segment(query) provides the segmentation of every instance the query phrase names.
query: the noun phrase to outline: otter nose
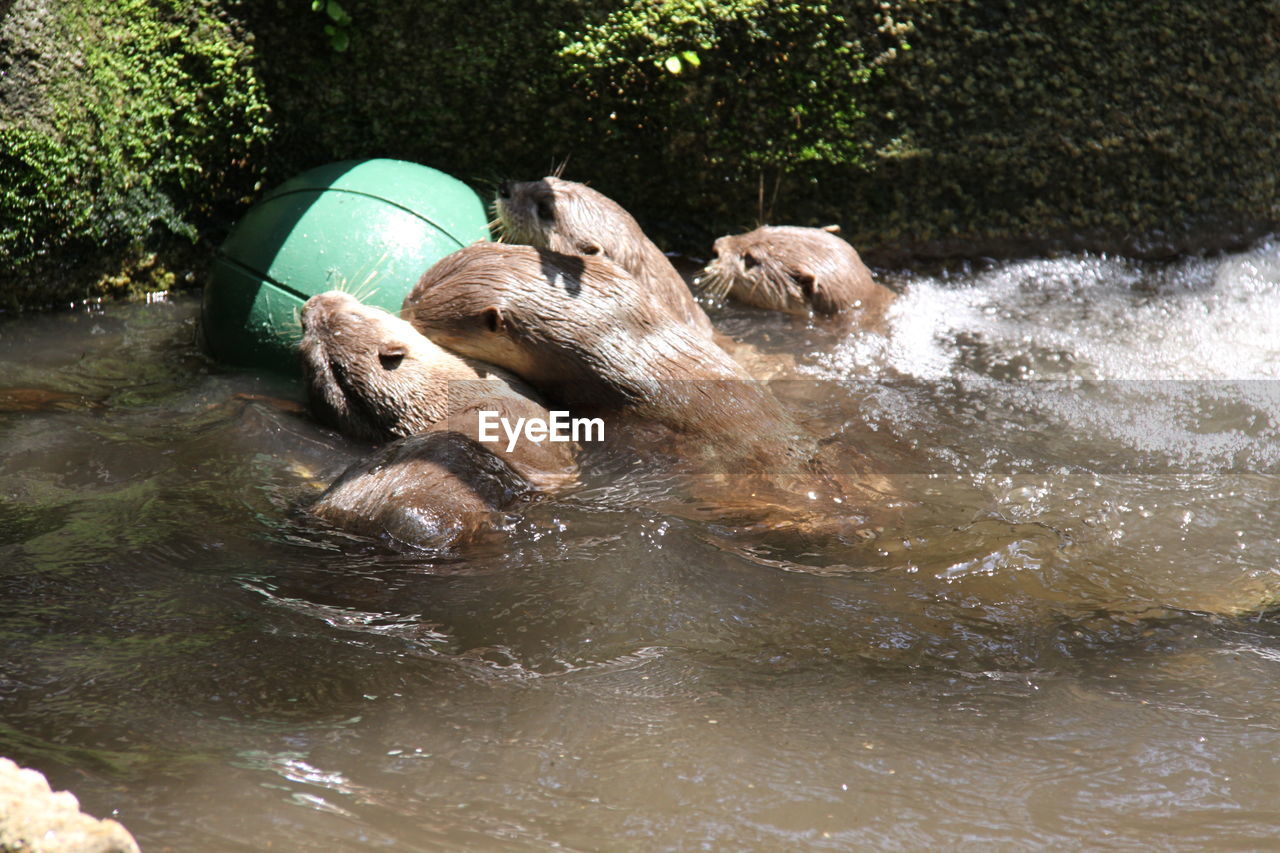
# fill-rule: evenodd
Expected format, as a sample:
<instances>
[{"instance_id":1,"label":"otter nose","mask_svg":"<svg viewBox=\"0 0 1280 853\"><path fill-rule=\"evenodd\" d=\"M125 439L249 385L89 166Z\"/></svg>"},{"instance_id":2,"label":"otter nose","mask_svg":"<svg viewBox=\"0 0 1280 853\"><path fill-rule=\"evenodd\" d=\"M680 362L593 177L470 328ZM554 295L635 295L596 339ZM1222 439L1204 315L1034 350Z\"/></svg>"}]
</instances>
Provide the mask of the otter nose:
<instances>
[{"instance_id":1,"label":"otter nose","mask_svg":"<svg viewBox=\"0 0 1280 853\"><path fill-rule=\"evenodd\" d=\"M511 198L511 185L509 181L504 181L499 184L498 190L499 198L506 200Z\"/></svg>"}]
</instances>

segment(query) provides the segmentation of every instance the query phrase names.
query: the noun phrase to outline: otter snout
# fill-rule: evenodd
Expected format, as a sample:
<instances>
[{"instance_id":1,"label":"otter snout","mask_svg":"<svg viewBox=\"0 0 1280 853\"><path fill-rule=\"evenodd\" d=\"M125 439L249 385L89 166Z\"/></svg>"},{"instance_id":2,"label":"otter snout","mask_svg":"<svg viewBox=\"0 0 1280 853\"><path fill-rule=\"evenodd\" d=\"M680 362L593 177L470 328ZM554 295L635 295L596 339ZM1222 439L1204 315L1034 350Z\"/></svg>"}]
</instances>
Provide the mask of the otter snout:
<instances>
[{"instance_id":1,"label":"otter snout","mask_svg":"<svg viewBox=\"0 0 1280 853\"><path fill-rule=\"evenodd\" d=\"M317 311L322 316L358 301L355 297L343 291L331 290L310 297L300 311L299 319L304 331L314 326L317 319Z\"/></svg>"},{"instance_id":2,"label":"otter snout","mask_svg":"<svg viewBox=\"0 0 1280 853\"><path fill-rule=\"evenodd\" d=\"M302 323L302 333L309 337L314 335L322 324L340 308L350 297L345 293L338 291L328 291L311 296L302 306L302 310L298 312L298 323Z\"/></svg>"}]
</instances>

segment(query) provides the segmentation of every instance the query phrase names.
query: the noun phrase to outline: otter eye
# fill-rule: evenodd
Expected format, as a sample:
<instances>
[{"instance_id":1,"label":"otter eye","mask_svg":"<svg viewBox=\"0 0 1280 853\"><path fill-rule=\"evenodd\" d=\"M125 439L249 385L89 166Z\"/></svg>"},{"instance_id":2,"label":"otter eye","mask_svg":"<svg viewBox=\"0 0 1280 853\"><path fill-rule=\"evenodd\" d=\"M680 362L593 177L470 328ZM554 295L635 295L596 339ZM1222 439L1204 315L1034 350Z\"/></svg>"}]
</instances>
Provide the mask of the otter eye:
<instances>
[{"instance_id":1,"label":"otter eye","mask_svg":"<svg viewBox=\"0 0 1280 853\"><path fill-rule=\"evenodd\" d=\"M758 265L758 262L752 254L748 253L743 255L743 265L744 269L748 270Z\"/></svg>"},{"instance_id":2,"label":"otter eye","mask_svg":"<svg viewBox=\"0 0 1280 853\"><path fill-rule=\"evenodd\" d=\"M381 365L386 371L394 370L399 367L407 353L407 348L401 344L389 344L380 348L378 356Z\"/></svg>"},{"instance_id":3,"label":"otter eye","mask_svg":"<svg viewBox=\"0 0 1280 853\"><path fill-rule=\"evenodd\" d=\"M599 254L602 250L599 246L592 244L580 246L580 253L584 255L591 256Z\"/></svg>"},{"instance_id":4,"label":"otter eye","mask_svg":"<svg viewBox=\"0 0 1280 853\"><path fill-rule=\"evenodd\" d=\"M541 199L536 204L536 210L537 216L541 219L549 221L554 220L554 208L551 199Z\"/></svg>"}]
</instances>

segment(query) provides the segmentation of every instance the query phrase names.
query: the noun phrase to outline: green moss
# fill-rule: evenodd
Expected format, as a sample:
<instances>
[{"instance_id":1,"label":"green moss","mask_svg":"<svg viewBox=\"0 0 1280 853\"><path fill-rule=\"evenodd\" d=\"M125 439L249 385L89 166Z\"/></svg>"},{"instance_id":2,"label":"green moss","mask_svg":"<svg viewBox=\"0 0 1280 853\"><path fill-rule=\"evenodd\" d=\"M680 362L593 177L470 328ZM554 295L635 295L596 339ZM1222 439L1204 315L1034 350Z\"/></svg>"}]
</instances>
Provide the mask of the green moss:
<instances>
[{"instance_id":1,"label":"green moss","mask_svg":"<svg viewBox=\"0 0 1280 853\"><path fill-rule=\"evenodd\" d=\"M1114 0L1021 3L960 1L922 4L915 19L912 52L896 64L877 97L885 109L887 133L901 140L897 150L885 151L867 179L829 176L855 199L881 193L888 203L872 206L875 215L853 232L861 242L948 254L989 248L999 252L1075 246L1135 252L1192 250L1280 224L1276 163L1280 148L1280 45L1275 38L1280 7L1241 0L1224 0L1211 10L1191 0L1133 3ZM817 199L819 210L836 212L835 199Z\"/></svg>"},{"instance_id":2,"label":"green moss","mask_svg":"<svg viewBox=\"0 0 1280 853\"><path fill-rule=\"evenodd\" d=\"M271 158L282 173L340 157L388 154L425 162L473 181L540 176L567 159L566 177L587 180L625 204L668 247L703 252L717 234L766 221L840 225L872 257L1025 253L1063 247L1149 253L1219 245L1280 224L1275 162L1280 151L1280 40L1280 5L1226 0L1209 15L1196 0L993 2L989 0L848 0L817 5L740 0L665 0L661 2L417 3L351 3L354 24L346 53L325 52L322 31L301 38L289 18L265 13L253 21L282 128Z\"/></svg>"},{"instance_id":3,"label":"green moss","mask_svg":"<svg viewBox=\"0 0 1280 853\"><path fill-rule=\"evenodd\" d=\"M567 176L589 181L628 206L669 245L700 245L715 228L740 226L777 198L776 213L795 192L808 193L806 169L826 162L861 173L874 162L876 149L887 142L865 107L877 80L905 49L911 25L897 22L874 2L834 4L771 3L761 0L675 0L659 3L562 2L477 4L455 0L421 3L348 3L354 22L347 52L325 51L320 30L302 34L283 17L266 13L253 20L281 128L271 153L274 171L292 171L339 157L386 155L421 161L478 184L503 178L541 176L567 160ZM324 86L304 85L307 79L324 80ZM340 109L343 121L329 120Z\"/></svg>"},{"instance_id":4,"label":"green moss","mask_svg":"<svg viewBox=\"0 0 1280 853\"><path fill-rule=\"evenodd\" d=\"M791 169L808 161L822 161L862 167L869 153L858 96L873 74L862 32L843 15L825 5L742 0L693 4L676 0L639 4L614 10L567 40L557 55L564 60L564 72L584 98L594 120L615 134L644 129L648 116L662 135L676 134L678 139L668 140L713 167L743 172L762 167ZM617 110L622 104L628 108L622 118Z\"/></svg>"},{"instance_id":5,"label":"green moss","mask_svg":"<svg viewBox=\"0 0 1280 853\"><path fill-rule=\"evenodd\" d=\"M269 135L266 100L252 68L250 47L212 3L187 4L174 0L88 1L53 5L34 34L39 42L26 48L43 56L61 57L26 85L40 89L46 105L44 110L0 114L0 264L11 272L5 285L12 289L39 278L45 299L76 298L89 290L82 266L105 253L128 262L176 236L192 242L203 225L254 190L257 160ZM63 277L64 288L47 280Z\"/></svg>"}]
</instances>

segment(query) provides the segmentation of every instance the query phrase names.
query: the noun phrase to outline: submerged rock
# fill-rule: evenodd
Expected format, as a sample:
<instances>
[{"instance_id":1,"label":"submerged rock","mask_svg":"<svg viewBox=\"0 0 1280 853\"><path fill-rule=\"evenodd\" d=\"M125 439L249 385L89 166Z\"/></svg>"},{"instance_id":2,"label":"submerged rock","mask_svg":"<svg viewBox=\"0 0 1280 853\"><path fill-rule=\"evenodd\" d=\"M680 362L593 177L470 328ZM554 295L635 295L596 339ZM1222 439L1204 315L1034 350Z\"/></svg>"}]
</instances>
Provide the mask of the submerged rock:
<instances>
[{"instance_id":1,"label":"submerged rock","mask_svg":"<svg viewBox=\"0 0 1280 853\"><path fill-rule=\"evenodd\" d=\"M35 770L22 768L7 758L0 758L0 853L138 853L139 848L132 836L121 824L109 819L99 820L81 811L76 797L68 791L53 792L43 774Z\"/></svg>"}]
</instances>

